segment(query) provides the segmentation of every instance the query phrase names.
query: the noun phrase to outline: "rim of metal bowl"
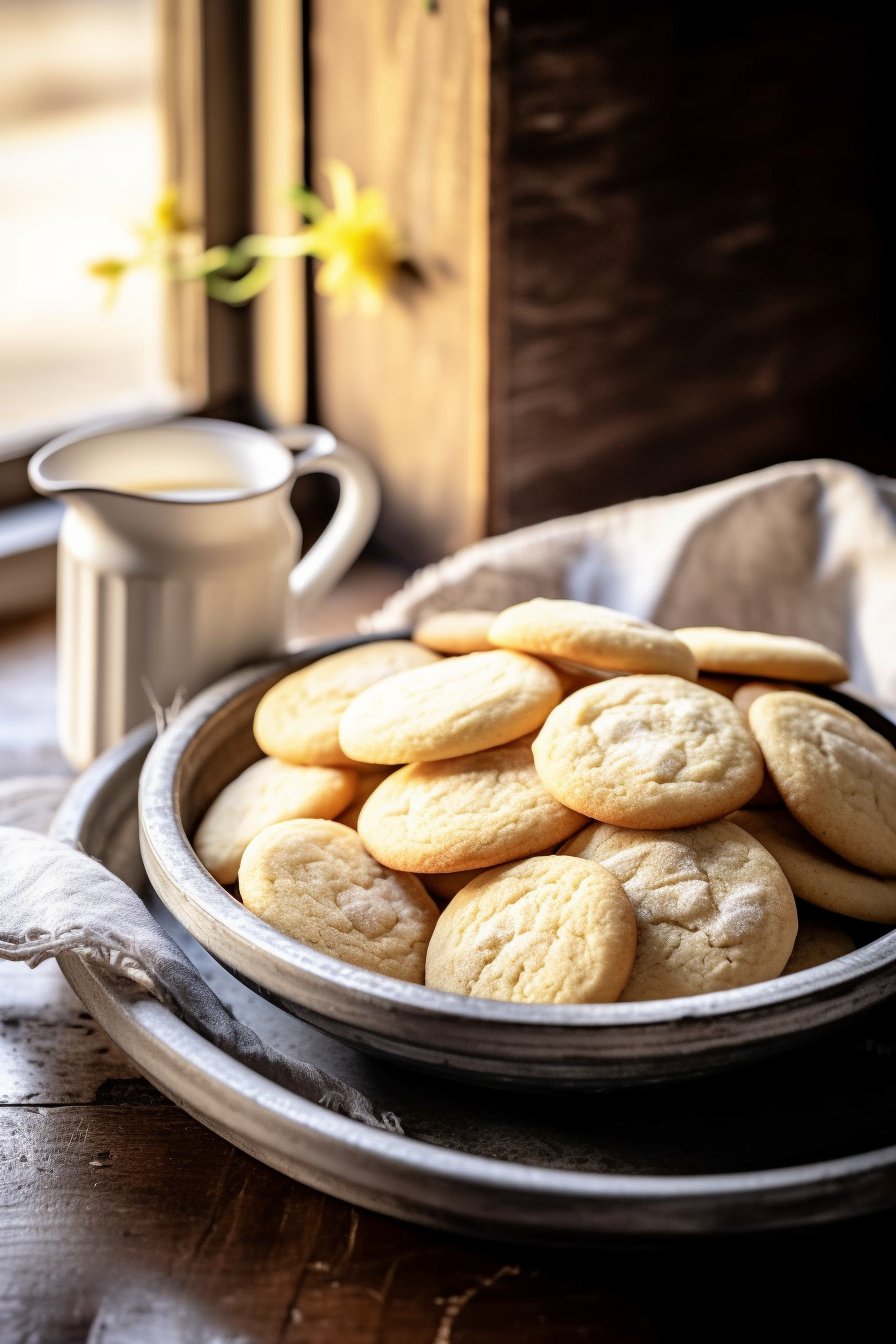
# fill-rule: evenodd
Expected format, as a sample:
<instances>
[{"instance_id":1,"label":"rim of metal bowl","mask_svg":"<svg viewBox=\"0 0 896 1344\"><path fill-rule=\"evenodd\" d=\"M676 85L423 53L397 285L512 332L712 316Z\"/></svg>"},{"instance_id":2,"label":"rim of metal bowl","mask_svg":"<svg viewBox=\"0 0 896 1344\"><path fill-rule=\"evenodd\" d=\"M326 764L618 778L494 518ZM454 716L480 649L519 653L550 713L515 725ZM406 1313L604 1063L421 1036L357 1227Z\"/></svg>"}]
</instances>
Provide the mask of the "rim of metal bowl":
<instances>
[{"instance_id":1,"label":"rim of metal bowl","mask_svg":"<svg viewBox=\"0 0 896 1344\"><path fill-rule=\"evenodd\" d=\"M235 672L199 694L153 744L141 775L139 800L141 845L162 899L201 942L212 938L214 952L272 992L302 1002L294 993L309 980L336 993L341 1001L357 1000L359 1007L377 1003L387 1010L410 1009L433 1020L554 1029L585 1028L641 1028L687 1021L732 1020L746 1014L752 1017L808 997L836 998L896 964L896 929L836 961L773 981L691 997L644 1002L576 1005L526 1005L463 997L392 979L336 960L282 934L246 909L212 878L195 855L183 825L179 804L180 772L183 755L199 732L226 713L236 699L328 654L372 640L407 638L407 630L382 635L354 637L313 646L297 654ZM828 692L837 702L857 705L888 726L894 738L896 729L871 701Z\"/></svg>"},{"instance_id":2,"label":"rim of metal bowl","mask_svg":"<svg viewBox=\"0 0 896 1344\"><path fill-rule=\"evenodd\" d=\"M894 1146L805 1164L727 1173L675 1175L576 1171L540 1167L436 1146L416 1138L367 1127L299 1097L259 1075L206 1040L168 1008L147 996L134 997L122 984L73 953L59 958L63 971L92 1014L160 1089L217 1133L277 1169L320 1190L392 1216L466 1234L552 1244L581 1243L610 1236L689 1236L808 1225L890 1206L893 1196ZM57 815L53 834L70 844L86 840L98 812L123 803L122 774L131 779L153 733L146 724L104 755L77 780Z\"/></svg>"}]
</instances>

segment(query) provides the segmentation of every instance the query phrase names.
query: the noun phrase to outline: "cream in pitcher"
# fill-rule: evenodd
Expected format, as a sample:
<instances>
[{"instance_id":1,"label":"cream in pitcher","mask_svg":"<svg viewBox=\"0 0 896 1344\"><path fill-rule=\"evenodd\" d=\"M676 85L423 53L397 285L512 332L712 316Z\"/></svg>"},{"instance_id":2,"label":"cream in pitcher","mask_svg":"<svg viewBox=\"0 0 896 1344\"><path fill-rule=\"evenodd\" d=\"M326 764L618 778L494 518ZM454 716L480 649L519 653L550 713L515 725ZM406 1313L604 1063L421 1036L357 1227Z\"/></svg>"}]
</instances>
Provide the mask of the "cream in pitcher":
<instances>
[{"instance_id":1,"label":"cream in pitcher","mask_svg":"<svg viewBox=\"0 0 896 1344\"><path fill-rule=\"evenodd\" d=\"M309 604L329 591L351 565L372 532L379 506L379 486L367 461L319 428L304 425L272 434L238 424L200 419L181 420L81 430L54 440L33 457L28 473L35 490L67 503L59 541L58 636L60 741L70 764L80 769L151 713L152 702L170 706L178 694L189 695L239 665L283 651L289 603ZM316 471L335 475L340 483L339 507L324 534L297 565L302 533L289 502L294 477Z\"/></svg>"}]
</instances>

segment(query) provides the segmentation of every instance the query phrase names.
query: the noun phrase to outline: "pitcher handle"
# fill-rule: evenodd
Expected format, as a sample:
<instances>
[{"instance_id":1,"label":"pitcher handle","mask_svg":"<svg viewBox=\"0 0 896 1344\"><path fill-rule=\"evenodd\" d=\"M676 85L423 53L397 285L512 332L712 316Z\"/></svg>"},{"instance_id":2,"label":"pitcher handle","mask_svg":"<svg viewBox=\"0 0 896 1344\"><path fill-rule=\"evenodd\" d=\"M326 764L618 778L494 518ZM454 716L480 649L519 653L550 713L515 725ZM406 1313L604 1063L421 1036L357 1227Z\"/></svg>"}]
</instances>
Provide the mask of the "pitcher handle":
<instances>
[{"instance_id":1,"label":"pitcher handle","mask_svg":"<svg viewBox=\"0 0 896 1344\"><path fill-rule=\"evenodd\" d=\"M381 494L377 476L368 461L359 453L336 440L332 433L320 427L306 424L277 429L273 431L278 440L296 453L295 477L320 471L333 476L339 481L340 491L336 511L322 535L291 571L288 580L290 593L306 607L324 597L344 575L358 556L371 535L379 514Z\"/></svg>"}]
</instances>

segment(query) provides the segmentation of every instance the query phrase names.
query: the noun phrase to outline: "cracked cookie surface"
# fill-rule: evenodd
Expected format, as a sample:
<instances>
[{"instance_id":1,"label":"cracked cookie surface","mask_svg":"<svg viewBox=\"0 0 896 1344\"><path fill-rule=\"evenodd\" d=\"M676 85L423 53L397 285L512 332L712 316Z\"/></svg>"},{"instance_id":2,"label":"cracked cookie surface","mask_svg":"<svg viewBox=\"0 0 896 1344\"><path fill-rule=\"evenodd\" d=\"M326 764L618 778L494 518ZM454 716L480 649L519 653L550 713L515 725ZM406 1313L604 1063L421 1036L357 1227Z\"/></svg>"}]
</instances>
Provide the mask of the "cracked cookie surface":
<instances>
[{"instance_id":1,"label":"cracked cookie surface","mask_svg":"<svg viewBox=\"0 0 896 1344\"><path fill-rule=\"evenodd\" d=\"M764 846L780 865L796 896L823 909L861 920L888 924L896 922L896 878L880 877L860 869L821 844L784 808L771 811L740 810L730 815L729 820L743 828Z\"/></svg>"},{"instance_id":2,"label":"cracked cookie surface","mask_svg":"<svg viewBox=\"0 0 896 1344\"><path fill-rule=\"evenodd\" d=\"M358 774L352 769L293 766L269 757L253 764L227 785L209 807L196 831L193 846L202 863L217 881L228 885L236 880L241 858L249 842L265 828L275 823L298 818L333 818L352 802L358 786Z\"/></svg>"},{"instance_id":3,"label":"cracked cookie surface","mask_svg":"<svg viewBox=\"0 0 896 1344\"><path fill-rule=\"evenodd\" d=\"M493 644L534 654L565 659L596 669L649 673L667 673L693 680L697 673L696 663L689 649L672 633L634 616L601 606L570 600L537 598L505 609L496 619L488 634Z\"/></svg>"},{"instance_id":4,"label":"cracked cookie surface","mask_svg":"<svg viewBox=\"0 0 896 1344\"><path fill-rule=\"evenodd\" d=\"M426 986L469 996L521 1003L602 1003L615 1001L624 986L635 957L637 931L632 908L619 882L601 867L576 858L549 856L520 861L485 872L458 893L440 916L426 956Z\"/></svg>"},{"instance_id":5,"label":"cracked cookie surface","mask_svg":"<svg viewBox=\"0 0 896 1344\"><path fill-rule=\"evenodd\" d=\"M721 627L688 627L675 630L675 635L690 648L701 671L742 675L755 678L767 677L827 684L842 681L849 677L849 670L841 655L819 643L801 638L754 631L742 631Z\"/></svg>"},{"instance_id":6,"label":"cracked cookie surface","mask_svg":"<svg viewBox=\"0 0 896 1344\"><path fill-rule=\"evenodd\" d=\"M560 698L560 684L554 672L539 660L520 653L499 650L468 654L404 672L359 694L341 719L339 734L341 748L350 758L382 765L447 759L502 745L540 727Z\"/></svg>"},{"instance_id":7,"label":"cracked cookie surface","mask_svg":"<svg viewBox=\"0 0 896 1344\"><path fill-rule=\"evenodd\" d=\"M257 708L254 723L256 742L267 754L292 764L343 766L354 764L339 746L338 731L341 717L353 699L371 685L399 672L440 661L438 654L406 640L385 640L356 646L325 657L283 678L264 695Z\"/></svg>"},{"instance_id":8,"label":"cracked cookie surface","mask_svg":"<svg viewBox=\"0 0 896 1344\"><path fill-rule=\"evenodd\" d=\"M246 907L279 931L323 953L368 970L415 983L423 983L426 949L439 912L419 881L410 874L391 872L368 854L355 831L332 821L300 820L269 827L248 845L239 870L240 893Z\"/></svg>"},{"instance_id":9,"label":"cracked cookie surface","mask_svg":"<svg viewBox=\"0 0 896 1344\"><path fill-rule=\"evenodd\" d=\"M556 845L587 824L587 818L561 804L546 790L536 771L528 738L496 748L443 761L408 765L388 777L363 805L357 828L368 850L381 862L404 871L440 874L499 865Z\"/></svg>"},{"instance_id":10,"label":"cracked cookie surface","mask_svg":"<svg viewBox=\"0 0 896 1344\"><path fill-rule=\"evenodd\" d=\"M779 692L763 695L749 707L749 724L763 752L768 770L788 809L816 840L853 864L882 876L896 876L896 748L857 717L834 703L803 692Z\"/></svg>"},{"instance_id":11,"label":"cracked cookie surface","mask_svg":"<svg viewBox=\"0 0 896 1344\"><path fill-rule=\"evenodd\" d=\"M551 713L532 746L538 773L550 792L567 806L596 819L630 827L657 829L695 824L719 818L750 800L763 780L762 756L740 713L729 700L692 683L670 676L632 676L614 679L576 692Z\"/></svg>"},{"instance_id":12,"label":"cracked cookie surface","mask_svg":"<svg viewBox=\"0 0 896 1344\"><path fill-rule=\"evenodd\" d=\"M561 853L589 859L605 867L620 881L633 907L638 927L638 943L634 969L620 996L621 1001L656 1000L734 988L778 977L792 953L798 922L794 897L781 869L769 853L738 826L724 820L684 829L661 831L630 830L600 823L583 831L564 845Z\"/></svg>"}]
</instances>

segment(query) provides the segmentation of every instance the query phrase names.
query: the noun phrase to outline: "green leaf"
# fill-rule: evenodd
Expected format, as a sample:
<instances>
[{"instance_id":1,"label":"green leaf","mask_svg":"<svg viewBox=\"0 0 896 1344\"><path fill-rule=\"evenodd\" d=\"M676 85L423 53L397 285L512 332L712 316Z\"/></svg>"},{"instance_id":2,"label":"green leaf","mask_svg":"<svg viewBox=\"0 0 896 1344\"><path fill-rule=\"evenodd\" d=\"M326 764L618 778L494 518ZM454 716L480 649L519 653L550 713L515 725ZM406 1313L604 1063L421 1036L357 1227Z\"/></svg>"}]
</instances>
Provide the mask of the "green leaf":
<instances>
[{"instance_id":1,"label":"green leaf","mask_svg":"<svg viewBox=\"0 0 896 1344\"><path fill-rule=\"evenodd\" d=\"M319 196L304 185L296 185L287 189L284 195L286 202L291 205L308 221L313 223L320 219L327 211L328 207Z\"/></svg>"},{"instance_id":2,"label":"green leaf","mask_svg":"<svg viewBox=\"0 0 896 1344\"><path fill-rule=\"evenodd\" d=\"M260 258L244 276L236 280L228 280L220 273L208 276L205 281L207 293L211 297L232 306L240 306L250 301L269 284L274 274L274 261L268 258Z\"/></svg>"}]
</instances>

